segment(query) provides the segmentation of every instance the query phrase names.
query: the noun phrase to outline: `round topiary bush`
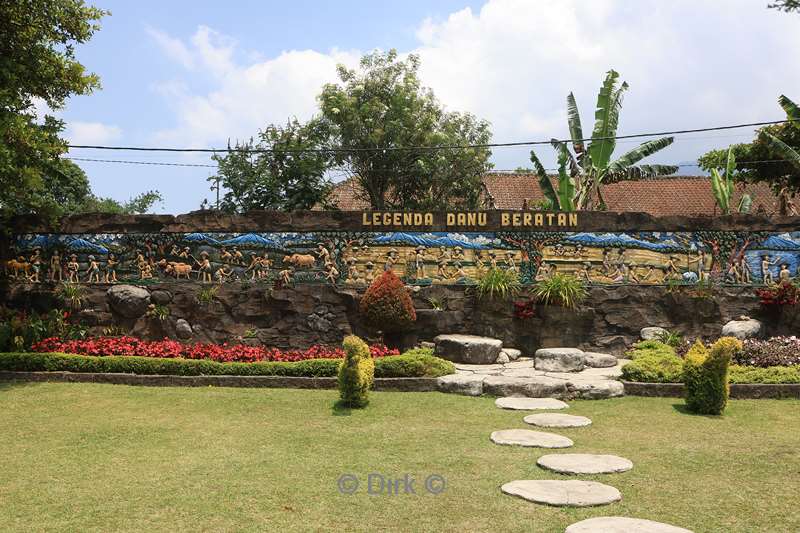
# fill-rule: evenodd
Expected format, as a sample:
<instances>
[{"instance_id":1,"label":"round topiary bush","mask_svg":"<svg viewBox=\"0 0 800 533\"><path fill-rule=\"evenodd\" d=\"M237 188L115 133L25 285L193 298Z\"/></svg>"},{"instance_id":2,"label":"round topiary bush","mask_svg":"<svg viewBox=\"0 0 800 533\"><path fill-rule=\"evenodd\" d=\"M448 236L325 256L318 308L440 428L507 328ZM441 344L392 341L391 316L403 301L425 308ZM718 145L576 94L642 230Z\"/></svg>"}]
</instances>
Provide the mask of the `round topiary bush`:
<instances>
[{"instance_id":1,"label":"round topiary bush","mask_svg":"<svg viewBox=\"0 0 800 533\"><path fill-rule=\"evenodd\" d=\"M391 270L387 270L371 284L360 301L360 312L367 326L386 333L396 333L408 330L416 320L416 313L410 296L404 284Z\"/></svg>"},{"instance_id":2,"label":"round topiary bush","mask_svg":"<svg viewBox=\"0 0 800 533\"><path fill-rule=\"evenodd\" d=\"M729 379L728 374L731 357L734 352L741 350L742 344L740 340L730 337L723 337L713 344L710 351L699 341L690 349L684 360L684 380L686 388L686 403L689 410L698 414L721 415L726 406L729 394Z\"/></svg>"},{"instance_id":3,"label":"round topiary bush","mask_svg":"<svg viewBox=\"0 0 800 533\"><path fill-rule=\"evenodd\" d=\"M358 408L365 407L368 403L368 393L374 382L375 363L371 356L368 345L358 337L353 335L345 337L343 344L343 348L345 352L345 357L339 368L338 383L341 403L347 407Z\"/></svg>"}]
</instances>

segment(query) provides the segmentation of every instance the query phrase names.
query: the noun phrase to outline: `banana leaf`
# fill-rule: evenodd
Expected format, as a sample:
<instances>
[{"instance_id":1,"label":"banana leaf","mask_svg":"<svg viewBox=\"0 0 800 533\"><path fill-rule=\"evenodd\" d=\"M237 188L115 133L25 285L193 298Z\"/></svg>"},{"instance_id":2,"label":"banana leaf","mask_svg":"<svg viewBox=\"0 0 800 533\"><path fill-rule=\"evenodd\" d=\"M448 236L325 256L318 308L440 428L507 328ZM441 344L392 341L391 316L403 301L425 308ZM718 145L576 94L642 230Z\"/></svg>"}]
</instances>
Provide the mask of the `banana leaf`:
<instances>
[{"instance_id":1,"label":"banana leaf","mask_svg":"<svg viewBox=\"0 0 800 533\"><path fill-rule=\"evenodd\" d=\"M573 178L566 172L567 163L570 155L565 145L562 145L558 158L559 188L558 193L559 205L561 211L575 211L574 196L575 198L575 184Z\"/></svg>"},{"instance_id":2,"label":"banana leaf","mask_svg":"<svg viewBox=\"0 0 800 533\"><path fill-rule=\"evenodd\" d=\"M570 175L574 177L578 176L583 173L583 169L580 164L567 149L566 144L559 140L554 138L549 141L558 154L563 149L565 149L568 156L568 165L570 169Z\"/></svg>"},{"instance_id":3,"label":"banana leaf","mask_svg":"<svg viewBox=\"0 0 800 533\"><path fill-rule=\"evenodd\" d=\"M717 169L711 169L711 179L712 191L718 206L723 214L727 214L730 212L729 203L729 194L728 189L721 175Z\"/></svg>"},{"instance_id":4,"label":"banana leaf","mask_svg":"<svg viewBox=\"0 0 800 533\"><path fill-rule=\"evenodd\" d=\"M616 143L614 139L608 139L608 137L614 137L616 133L623 93L629 87L624 81L618 89L617 84L619 74L612 69L607 75L598 95L595 116L595 123L591 141L588 152L593 167L602 169L606 167L615 148Z\"/></svg>"},{"instance_id":5,"label":"banana leaf","mask_svg":"<svg viewBox=\"0 0 800 533\"><path fill-rule=\"evenodd\" d=\"M580 159L585 150L585 145L583 139L583 132L580 117L575 98L571 91L567 97L568 124L574 150Z\"/></svg>"},{"instance_id":6,"label":"banana leaf","mask_svg":"<svg viewBox=\"0 0 800 533\"><path fill-rule=\"evenodd\" d=\"M737 211L740 213L749 213L752 206L752 197L748 194L743 194L737 207Z\"/></svg>"},{"instance_id":7,"label":"banana leaf","mask_svg":"<svg viewBox=\"0 0 800 533\"><path fill-rule=\"evenodd\" d=\"M530 159L533 165L539 180L539 185L546 200L550 202L550 209L560 210L558 198L553 186L548 177L545 169L533 150L530 153Z\"/></svg>"},{"instance_id":8,"label":"banana leaf","mask_svg":"<svg viewBox=\"0 0 800 533\"><path fill-rule=\"evenodd\" d=\"M671 165L655 165L645 165L631 166L618 171L611 172L607 172L603 183L615 183L621 181L634 181L646 179L655 178L672 175L678 171L679 167Z\"/></svg>"},{"instance_id":9,"label":"banana leaf","mask_svg":"<svg viewBox=\"0 0 800 533\"><path fill-rule=\"evenodd\" d=\"M639 146L627 152L610 164L608 169L610 173L616 173L634 165L641 160L655 153L672 144L674 141L674 137L666 137L645 142Z\"/></svg>"},{"instance_id":10,"label":"banana leaf","mask_svg":"<svg viewBox=\"0 0 800 533\"><path fill-rule=\"evenodd\" d=\"M791 147L770 133L766 133L766 138L767 142L774 151L780 154L782 158L800 170L800 153L799 153Z\"/></svg>"},{"instance_id":11,"label":"banana leaf","mask_svg":"<svg viewBox=\"0 0 800 533\"><path fill-rule=\"evenodd\" d=\"M786 113L789 120L791 120L795 127L800 128L800 107L787 97L784 95L779 96L779 103Z\"/></svg>"}]
</instances>

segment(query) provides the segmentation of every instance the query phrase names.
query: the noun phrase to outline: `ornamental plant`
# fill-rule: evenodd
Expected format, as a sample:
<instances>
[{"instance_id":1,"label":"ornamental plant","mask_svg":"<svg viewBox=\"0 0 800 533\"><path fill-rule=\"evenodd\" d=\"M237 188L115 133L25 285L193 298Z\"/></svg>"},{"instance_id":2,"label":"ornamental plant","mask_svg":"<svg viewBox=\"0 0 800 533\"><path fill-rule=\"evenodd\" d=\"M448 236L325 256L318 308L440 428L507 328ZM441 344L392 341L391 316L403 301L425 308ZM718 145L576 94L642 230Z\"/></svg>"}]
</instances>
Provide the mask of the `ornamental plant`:
<instances>
[{"instance_id":1,"label":"ornamental plant","mask_svg":"<svg viewBox=\"0 0 800 533\"><path fill-rule=\"evenodd\" d=\"M729 394L729 378L728 374L731 358L734 352L741 350L742 342L732 337L723 337L712 345L710 351L698 340L688 352L684 360L684 381L686 388L686 403L689 410L698 414L721 415L726 407Z\"/></svg>"},{"instance_id":2,"label":"ornamental plant","mask_svg":"<svg viewBox=\"0 0 800 533\"><path fill-rule=\"evenodd\" d=\"M416 313L411 298L402 281L396 276L392 270L387 270L371 284L360 301L360 312L368 326L384 332L399 332L409 329L416 320Z\"/></svg>"},{"instance_id":3,"label":"ornamental plant","mask_svg":"<svg viewBox=\"0 0 800 533\"><path fill-rule=\"evenodd\" d=\"M570 309L576 309L584 301L587 296L587 291L582 280L572 275L564 274L559 273L541 281L533 288L533 294L540 301L546 305L558 305Z\"/></svg>"},{"instance_id":4,"label":"ornamental plant","mask_svg":"<svg viewBox=\"0 0 800 533\"><path fill-rule=\"evenodd\" d=\"M475 288L478 298L498 298L503 299L516 296L521 291L521 286L518 275L515 272L498 268L490 268L478 281Z\"/></svg>"},{"instance_id":5,"label":"ornamental plant","mask_svg":"<svg viewBox=\"0 0 800 533\"><path fill-rule=\"evenodd\" d=\"M363 408L369 403L368 393L374 382L375 362L370 356L369 349L366 343L358 337L352 335L345 337L343 344L345 356L339 368L338 383L341 404L347 407L356 408Z\"/></svg>"},{"instance_id":6,"label":"ornamental plant","mask_svg":"<svg viewBox=\"0 0 800 533\"><path fill-rule=\"evenodd\" d=\"M513 303L514 309L514 317L521 320L529 319L535 316L535 300L524 300L522 301L516 301Z\"/></svg>"},{"instance_id":7,"label":"ornamental plant","mask_svg":"<svg viewBox=\"0 0 800 533\"><path fill-rule=\"evenodd\" d=\"M761 305L767 308L778 309L784 306L792 306L800 303L800 288L796 285L792 283L779 283L778 285L756 289L756 294L760 301Z\"/></svg>"}]
</instances>

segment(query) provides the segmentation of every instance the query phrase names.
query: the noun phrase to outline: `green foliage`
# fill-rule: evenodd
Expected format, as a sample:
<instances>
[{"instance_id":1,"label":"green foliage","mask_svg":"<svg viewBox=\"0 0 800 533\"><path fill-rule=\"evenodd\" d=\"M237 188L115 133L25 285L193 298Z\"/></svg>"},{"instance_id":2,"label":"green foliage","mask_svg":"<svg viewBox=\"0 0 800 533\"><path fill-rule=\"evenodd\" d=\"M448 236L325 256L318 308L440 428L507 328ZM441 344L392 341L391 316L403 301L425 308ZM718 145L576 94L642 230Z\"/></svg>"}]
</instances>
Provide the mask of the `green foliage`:
<instances>
[{"instance_id":1,"label":"green foliage","mask_svg":"<svg viewBox=\"0 0 800 533\"><path fill-rule=\"evenodd\" d=\"M17 350L27 350L34 344L48 337L61 337L67 339L81 339L86 337L87 329L79 324L73 324L68 321L66 314L56 308L45 314L14 312L0 307L0 351Z\"/></svg>"},{"instance_id":2,"label":"green foliage","mask_svg":"<svg viewBox=\"0 0 800 533\"><path fill-rule=\"evenodd\" d=\"M331 160L329 153L317 151L328 146L330 130L322 120L314 119L302 124L294 117L283 126L271 124L258 134L258 141L251 139L244 143L237 143L233 151L226 154L212 156L218 165L217 174L207 180L217 183L226 191L220 203L220 209L225 212L245 212L249 210L307 210L325 201L331 187L330 180L325 176ZM251 150L265 150L255 153Z\"/></svg>"},{"instance_id":3,"label":"green foliage","mask_svg":"<svg viewBox=\"0 0 800 533\"><path fill-rule=\"evenodd\" d=\"M224 363L207 360L121 356L89 356L65 354L33 353L0 353L0 370L11 371L54 371L128 373L144 375L219 375L313 377L336 377L343 359L315 359L293 362ZM383 378L414 377L437 377L455 372L452 364L423 351L411 350L401 355L375 358L375 376Z\"/></svg>"},{"instance_id":4,"label":"green foliage","mask_svg":"<svg viewBox=\"0 0 800 533\"><path fill-rule=\"evenodd\" d=\"M707 171L717 168L725 168L729 151L738 163L732 178L738 181L754 183L764 182L770 185L774 192L781 197L780 211L786 213L788 195L792 195L800 191L800 140L800 112L794 102L782 95L779 99L779 103L786 113L788 118L795 122L766 126L758 129L754 140L749 143L735 144L726 149L710 150L697 160L701 168Z\"/></svg>"},{"instance_id":5,"label":"green foliage","mask_svg":"<svg viewBox=\"0 0 800 533\"><path fill-rule=\"evenodd\" d=\"M568 123L573 150L570 154L567 144L553 139L552 144L558 155L559 167L558 194L553 188L535 154L531 151L531 158L540 180L540 186L553 209L567 211L597 208L606 209L601 192L601 184L625 180L632 180L671 174L677 171L677 167L661 165L638 165L639 161L668 146L674 141L669 137L648 141L629 151L612 162L611 157L615 149L617 132L623 95L628 87L627 83L619 84L619 73L610 69L598 94L595 115L595 123L588 147L583 140L584 136L579 113L574 95L570 93L567 98Z\"/></svg>"},{"instance_id":6,"label":"green foliage","mask_svg":"<svg viewBox=\"0 0 800 533\"><path fill-rule=\"evenodd\" d=\"M358 337L350 335L343 340L343 348L345 352L345 357L339 368L338 381L341 403L347 407L360 408L364 407L369 403L368 394L373 384L375 372L375 363L370 354L368 345Z\"/></svg>"},{"instance_id":7,"label":"green foliage","mask_svg":"<svg viewBox=\"0 0 800 533\"><path fill-rule=\"evenodd\" d=\"M676 332L669 331L665 331L657 335L658 340L663 343L673 348L677 348L683 340L683 336Z\"/></svg>"},{"instance_id":8,"label":"green foliage","mask_svg":"<svg viewBox=\"0 0 800 533\"><path fill-rule=\"evenodd\" d=\"M729 369L729 381L734 384L745 383L772 384L800 384L800 366L776 366L764 368L738 365L731 365Z\"/></svg>"},{"instance_id":9,"label":"green foliage","mask_svg":"<svg viewBox=\"0 0 800 533\"><path fill-rule=\"evenodd\" d=\"M213 286L206 286L199 288L197 293L196 298L199 304L204 305L210 305L215 300L216 294L219 289L218 284Z\"/></svg>"},{"instance_id":10,"label":"green foliage","mask_svg":"<svg viewBox=\"0 0 800 533\"><path fill-rule=\"evenodd\" d=\"M420 348L415 348L405 352L399 356L391 356L375 359L375 377L423 377L427 376L436 377L455 373L455 368L452 362L434 356L432 349Z\"/></svg>"},{"instance_id":11,"label":"green foliage","mask_svg":"<svg viewBox=\"0 0 800 533\"><path fill-rule=\"evenodd\" d=\"M786 12L796 12L800 13L800 0L775 0L774 3L769 4L768 8Z\"/></svg>"},{"instance_id":12,"label":"green foliage","mask_svg":"<svg viewBox=\"0 0 800 533\"><path fill-rule=\"evenodd\" d=\"M167 319L170 315L170 310L167 306L160 304L149 304L146 314L147 317L155 319L159 321L163 321Z\"/></svg>"},{"instance_id":13,"label":"green foliage","mask_svg":"<svg viewBox=\"0 0 800 533\"><path fill-rule=\"evenodd\" d=\"M401 332L408 329L416 320L416 313L410 296L403 282L396 276L392 270L387 270L381 276L374 280L361 299L360 304L360 312L367 325L377 330L385 332Z\"/></svg>"},{"instance_id":14,"label":"green foliage","mask_svg":"<svg viewBox=\"0 0 800 533\"><path fill-rule=\"evenodd\" d=\"M79 284L67 282L63 282L56 291L57 297L68 307L73 310L79 310L82 306L85 299L85 290L83 286Z\"/></svg>"},{"instance_id":15,"label":"green foliage","mask_svg":"<svg viewBox=\"0 0 800 533\"><path fill-rule=\"evenodd\" d=\"M577 309L587 296L587 291L582 280L574 276L566 274L558 273L537 283L533 289L533 294L537 300L547 305L557 305L571 309Z\"/></svg>"},{"instance_id":16,"label":"green foliage","mask_svg":"<svg viewBox=\"0 0 800 533\"><path fill-rule=\"evenodd\" d=\"M443 302L440 298L434 297L430 297L426 299L429 305L430 305L432 309L437 310L443 310L444 306Z\"/></svg>"},{"instance_id":17,"label":"green foliage","mask_svg":"<svg viewBox=\"0 0 800 533\"><path fill-rule=\"evenodd\" d=\"M734 191L733 174L736 167L736 160L732 149L729 148L724 173L722 175L717 168L711 169L711 173L712 191L716 202L722 214L730 214ZM741 213L748 212L752 204L752 200L749 195L743 194L737 207L737 211Z\"/></svg>"},{"instance_id":18,"label":"green foliage","mask_svg":"<svg viewBox=\"0 0 800 533\"><path fill-rule=\"evenodd\" d=\"M480 299L487 298L497 298L504 299L516 296L521 291L521 285L518 276L515 272L497 268L491 268L479 278L475 287L477 295Z\"/></svg>"},{"instance_id":19,"label":"green foliage","mask_svg":"<svg viewBox=\"0 0 800 533\"><path fill-rule=\"evenodd\" d=\"M365 198L373 209L411 209L430 210L454 208L478 208L481 200L483 175L491 168L489 148L481 147L452 150L429 150L424 147L443 145L481 145L490 142L491 136L488 123L467 113L448 112L435 97L431 90L422 86L418 76L419 58L413 54L400 61L395 50L367 54L361 60L359 70L350 70L341 65L336 68L341 83L325 85L318 99L323 120L332 127L332 146L344 150L336 153L335 164L345 166L360 186ZM400 149L380 151L363 150L382 146Z\"/></svg>"},{"instance_id":20,"label":"green foliage","mask_svg":"<svg viewBox=\"0 0 800 533\"><path fill-rule=\"evenodd\" d=\"M701 342L696 342L686 355L684 365L684 381L686 388L686 403L689 410L699 414L720 415L726 407L729 393L728 369L733 352L742 349L741 341L731 337L723 337L714 343L709 352Z\"/></svg>"},{"instance_id":21,"label":"green foliage","mask_svg":"<svg viewBox=\"0 0 800 533\"><path fill-rule=\"evenodd\" d=\"M672 347L659 341L650 340L637 343L625 356L634 360L622 367L622 379L629 381L663 383L676 383L682 381L683 367L683 362Z\"/></svg>"}]
</instances>

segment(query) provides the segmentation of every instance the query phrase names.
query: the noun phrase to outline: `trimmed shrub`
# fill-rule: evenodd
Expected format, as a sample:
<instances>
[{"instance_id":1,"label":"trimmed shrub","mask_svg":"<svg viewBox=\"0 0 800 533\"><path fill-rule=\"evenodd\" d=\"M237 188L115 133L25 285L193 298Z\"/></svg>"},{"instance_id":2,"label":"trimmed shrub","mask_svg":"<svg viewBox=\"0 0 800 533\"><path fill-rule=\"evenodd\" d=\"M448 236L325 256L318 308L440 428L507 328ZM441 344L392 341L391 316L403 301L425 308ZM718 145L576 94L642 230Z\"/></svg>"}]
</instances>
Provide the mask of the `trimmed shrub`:
<instances>
[{"instance_id":1,"label":"trimmed shrub","mask_svg":"<svg viewBox=\"0 0 800 533\"><path fill-rule=\"evenodd\" d=\"M402 281L396 276L392 270L387 270L371 284L360 301L360 311L367 325L377 330L393 332L399 332L409 329L416 320L416 315L412 300Z\"/></svg>"},{"instance_id":2,"label":"trimmed shrub","mask_svg":"<svg viewBox=\"0 0 800 533\"><path fill-rule=\"evenodd\" d=\"M689 410L699 414L720 415L725 409L729 394L728 370L732 354L736 351L741 349L741 341L731 337L723 337L713 344L710 351L699 341L688 351L684 361L684 382L686 386L686 403Z\"/></svg>"},{"instance_id":3,"label":"trimmed shrub","mask_svg":"<svg viewBox=\"0 0 800 533\"><path fill-rule=\"evenodd\" d=\"M341 402L346 406L356 408L365 407L368 403L368 393L374 381L375 365L374 360L370 357L368 344L356 336L352 335L344 338L343 347L345 354L345 358L339 368L338 377L338 382Z\"/></svg>"},{"instance_id":4,"label":"trimmed shrub","mask_svg":"<svg viewBox=\"0 0 800 533\"><path fill-rule=\"evenodd\" d=\"M133 356L91 356L51 353L0 353L0 371L56 371L102 373L129 373L143 375L184 375L188 376L209 375L274 376L301 377L335 377L343 359L313 359L295 362L258 362L248 363L232 362L222 363L213 361L176 358L165 359ZM412 350L406 354L375 358L375 372L378 377L437 377L455 372L452 363L425 353L416 353Z\"/></svg>"},{"instance_id":5,"label":"trimmed shrub","mask_svg":"<svg viewBox=\"0 0 800 533\"><path fill-rule=\"evenodd\" d=\"M800 384L800 366L776 366L767 368L763 368L735 365L731 365L729 369L729 382L735 384L752 383L761 384Z\"/></svg>"},{"instance_id":6,"label":"trimmed shrub","mask_svg":"<svg viewBox=\"0 0 800 533\"><path fill-rule=\"evenodd\" d=\"M682 381L683 373L683 360L674 353L658 353L646 355L638 357L633 361L622 368L622 379L629 381L657 383L677 383Z\"/></svg>"},{"instance_id":7,"label":"trimmed shrub","mask_svg":"<svg viewBox=\"0 0 800 533\"><path fill-rule=\"evenodd\" d=\"M675 348L663 342L655 340L644 340L633 345L632 349L626 352L626 357L633 360L649 356L675 356L676 354Z\"/></svg>"}]
</instances>

